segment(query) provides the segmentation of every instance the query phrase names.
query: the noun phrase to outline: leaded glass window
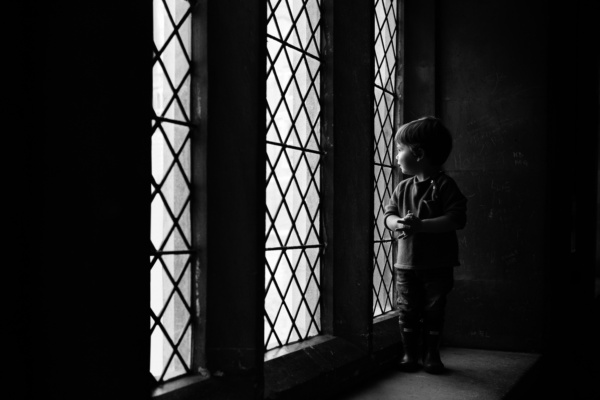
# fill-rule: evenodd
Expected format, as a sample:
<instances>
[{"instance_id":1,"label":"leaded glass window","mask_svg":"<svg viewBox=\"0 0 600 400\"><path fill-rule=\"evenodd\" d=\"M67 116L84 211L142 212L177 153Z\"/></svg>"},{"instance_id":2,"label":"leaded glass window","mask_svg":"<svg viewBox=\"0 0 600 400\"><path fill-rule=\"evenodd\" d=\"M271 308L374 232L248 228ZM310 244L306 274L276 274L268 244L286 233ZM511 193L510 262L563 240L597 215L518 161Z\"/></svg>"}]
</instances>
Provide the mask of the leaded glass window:
<instances>
[{"instance_id":1,"label":"leaded glass window","mask_svg":"<svg viewBox=\"0 0 600 400\"><path fill-rule=\"evenodd\" d=\"M375 93L374 144L374 173L375 177L374 200L374 261L373 284L373 317L392 311L394 302L393 279L393 241L384 224L384 206L388 201L393 190L394 160L394 133L397 122L395 107L398 101L396 82L397 77L398 35L398 0L375 0L375 70L374 89Z\"/></svg>"},{"instance_id":2,"label":"leaded glass window","mask_svg":"<svg viewBox=\"0 0 600 400\"><path fill-rule=\"evenodd\" d=\"M154 114L151 131L152 155L150 272L151 276L150 327L151 340L150 373L160 382L182 375L190 371L192 352L191 306L192 256L190 201L191 203L191 126L190 117L191 19L190 4L183 0L153 0L153 96L152 103Z\"/></svg>"},{"instance_id":3,"label":"leaded glass window","mask_svg":"<svg viewBox=\"0 0 600 400\"><path fill-rule=\"evenodd\" d=\"M320 286L321 258L323 247L320 210L321 192L320 166L323 152L320 141L320 117L321 113L320 92L321 45L320 34L321 2L317 0L267 0L267 73L266 148L267 154L266 177L266 221L264 342L266 350L302 340L319 334L321 330Z\"/></svg>"}]
</instances>

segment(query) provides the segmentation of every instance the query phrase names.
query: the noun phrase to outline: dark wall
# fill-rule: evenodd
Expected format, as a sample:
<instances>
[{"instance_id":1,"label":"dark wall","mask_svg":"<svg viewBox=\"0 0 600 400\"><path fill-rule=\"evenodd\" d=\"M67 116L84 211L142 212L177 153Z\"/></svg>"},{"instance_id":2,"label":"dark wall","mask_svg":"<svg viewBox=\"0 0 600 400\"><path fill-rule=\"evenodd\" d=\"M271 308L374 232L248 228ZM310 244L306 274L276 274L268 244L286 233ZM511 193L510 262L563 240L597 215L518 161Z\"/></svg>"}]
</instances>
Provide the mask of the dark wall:
<instances>
[{"instance_id":1,"label":"dark wall","mask_svg":"<svg viewBox=\"0 0 600 400\"><path fill-rule=\"evenodd\" d=\"M144 5L85 3L75 7L56 5L28 10L25 17L27 34L22 36L24 79L30 82L22 110L21 129L15 133L28 147L17 147L28 173L18 194L19 206L12 214L27 215L20 230L18 255L30 263L13 266L20 272L21 284L9 307L19 309L19 340L10 346L17 348L19 365L13 370L23 377L23 385L15 386L27 398L146 398L148 393L149 336L147 311L149 298L149 242L150 148L151 50L152 2ZM14 172L24 172L17 164Z\"/></svg>"},{"instance_id":2,"label":"dark wall","mask_svg":"<svg viewBox=\"0 0 600 400\"><path fill-rule=\"evenodd\" d=\"M465 1L439 3L437 70L439 114L455 135L455 147L445 167L456 179L468 199L468 223L466 229L459 233L462 266L456 269L456 286L450 298L446 336L449 345L517 350L532 350L539 346L543 314L542 300L544 259L544 240L547 188L546 173L550 163L547 151L548 131L548 110L546 99L550 90L547 78L548 26L547 15L540 11L540 2L525 2ZM568 201L561 212L568 212Z\"/></svg>"},{"instance_id":3,"label":"dark wall","mask_svg":"<svg viewBox=\"0 0 600 400\"><path fill-rule=\"evenodd\" d=\"M593 53L589 32L578 32L577 25L585 17L576 6L566 10L542 1L527 2L467 1L437 2L436 77L438 114L448 125L455 137L455 148L446 165L469 199L467 228L459 234L462 266L456 269L456 285L449 301L446 341L451 345L522 351L540 351L561 315L582 307L580 303L565 303L560 297L579 291L590 294L591 282L587 273L574 276L568 256L572 205L584 198L588 201L595 192L586 191L576 195L576 182L596 182L595 167L585 167L596 157L597 107L590 110L589 96L580 89L594 84L594 74L582 67ZM569 152L580 137L586 138L582 153ZM584 122L595 116L596 124ZM588 219L595 220L593 213L586 213Z\"/></svg>"}]
</instances>

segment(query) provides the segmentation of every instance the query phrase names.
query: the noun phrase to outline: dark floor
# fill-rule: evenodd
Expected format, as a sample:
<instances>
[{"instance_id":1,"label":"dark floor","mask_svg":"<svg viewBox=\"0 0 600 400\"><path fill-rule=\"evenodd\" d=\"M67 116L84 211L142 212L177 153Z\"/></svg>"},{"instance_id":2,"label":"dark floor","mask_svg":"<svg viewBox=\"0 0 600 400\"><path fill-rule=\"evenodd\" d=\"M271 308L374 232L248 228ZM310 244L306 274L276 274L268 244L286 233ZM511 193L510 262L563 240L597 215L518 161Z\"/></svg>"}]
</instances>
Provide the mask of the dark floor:
<instances>
[{"instance_id":1,"label":"dark floor","mask_svg":"<svg viewBox=\"0 0 600 400\"><path fill-rule=\"evenodd\" d=\"M533 354L454 348L444 348L442 352L442 358L448 370L446 374L435 376L422 371L414 373L405 373L393 370L387 372L373 380L365 383L351 392L340 396L335 400L387 400L410 399L463 400L487 400L504 399L526 373L531 370L540 359L539 355Z\"/></svg>"},{"instance_id":2,"label":"dark floor","mask_svg":"<svg viewBox=\"0 0 600 400\"><path fill-rule=\"evenodd\" d=\"M452 348L442 348L442 358L448 370L447 374L436 376L421 371L414 373L406 373L391 369L351 388L334 399L337 400L500 400L560 399L565 400L600 400L600 371L598 367L598 339L600 335L599 321L600 307L600 279L597 279L594 306L590 320L595 321L587 332L577 333L563 343L558 343L556 351L544 356L535 354Z\"/></svg>"}]
</instances>

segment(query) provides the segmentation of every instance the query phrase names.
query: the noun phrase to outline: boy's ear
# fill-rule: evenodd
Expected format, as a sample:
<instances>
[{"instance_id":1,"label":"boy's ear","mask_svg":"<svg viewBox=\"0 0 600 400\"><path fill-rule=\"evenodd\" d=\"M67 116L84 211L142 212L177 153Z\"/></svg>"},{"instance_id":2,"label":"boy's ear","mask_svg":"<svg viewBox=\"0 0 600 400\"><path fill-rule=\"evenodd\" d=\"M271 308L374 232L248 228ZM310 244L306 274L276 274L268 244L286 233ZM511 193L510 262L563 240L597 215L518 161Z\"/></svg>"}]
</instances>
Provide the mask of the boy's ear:
<instances>
[{"instance_id":1,"label":"boy's ear","mask_svg":"<svg viewBox=\"0 0 600 400\"><path fill-rule=\"evenodd\" d=\"M418 161L419 161L425 157L425 153L423 149L421 148L418 148L414 149L414 154L416 157Z\"/></svg>"}]
</instances>

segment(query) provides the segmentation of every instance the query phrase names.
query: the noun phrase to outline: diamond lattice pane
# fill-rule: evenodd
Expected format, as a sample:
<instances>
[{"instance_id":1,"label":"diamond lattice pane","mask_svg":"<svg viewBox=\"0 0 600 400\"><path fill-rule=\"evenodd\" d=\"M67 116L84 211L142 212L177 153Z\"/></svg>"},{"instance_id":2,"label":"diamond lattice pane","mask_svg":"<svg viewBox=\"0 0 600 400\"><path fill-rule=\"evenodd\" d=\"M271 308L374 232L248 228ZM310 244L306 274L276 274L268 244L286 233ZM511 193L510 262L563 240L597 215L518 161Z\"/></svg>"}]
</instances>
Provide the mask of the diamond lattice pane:
<instances>
[{"instance_id":1,"label":"diamond lattice pane","mask_svg":"<svg viewBox=\"0 0 600 400\"><path fill-rule=\"evenodd\" d=\"M264 317L265 345L266 350L303 340L320 333L320 256L323 246L320 217L320 168L322 153L320 142L320 57L320 0L269 0L267 6L267 95L266 130L267 139L266 192L265 313Z\"/></svg>"},{"instance_id":2,"label":"diamond lattice pane","mask_svg":"<svg viewBox=\"0 0 600 400\"><path fill-rule=\"evenodd\" d=\"M378 316L393 310L393 242L389 232L384 226L384 206L388 202L393 189L394 151L394 130L397 125L395 114L395 104L397 100L396 89L398 18L397 10L398 6L398 0L375 0L375 61L374 92L375 96L374 113L374 173L375 177L374 194L374 242L373 291L373 317Z\"/></svg>"},{"instance_id":3,"label":"diamond lattice pane","mask_svg":"<svg viewBox=\"0 0 600 400\"><path fill-rule=\"evenodd\" d=\"M151 247L150 271L151 277L151 293L150 304L151 324L150 331L151 337L150 372L160 382L188 373L191 367L191 303L191 251L191 154L190 117L191 15L189 3L181 0L153 0L153 95L152 102L154 114L151 140L152 146L151 225L150 237Z\"/></svg>"},{"instance_id":4,"label":"diamond lattice pane","mask_svg":"<svg viewBox=\"0 0 600 400\"><path fill-rule=\"evenodd\" d=\"M154 12L153 30L154 34L153 69L153 108L156 115L162 117L170 119L189 122L189 114L190 104L189 99L191 60L190 52L191 44L191 15L189 4L180 0L153 0Z\"/></svg>"},{"instance_id":5,"label":"diamond lattice pane","mask_svg":"<svg viewBox=\"0 0 600 400\"><path fill-rule=\"evenodd\" d=\"M390 261L392 257L392 241L382 241L374 244L374 254L375 272L373 278L373 298L374 316L382 314L393 310L393 269Z\"/></svg>"},{"instance_id":6,"label":"diamond lattice pane","mask_svg":"<svg viewBox=\"0 0 600 400\"><path fill-rule=\"evenodd\" d=\"M384 210L383 206L388 203L391 196L393 180L393 170L391 167L375 165L375 191L376 201L374 206L375 224L375 238L378 240L390 240L391 236L390 231L385 227L384 220Z\"/></svg>"},{"instance_id":7,"label":"diamond lattice pane","mask_svg":"<svg viewBox=\"0 0 600 400\"><path fill-rule=\"evenodd\" d=\"M182 255L165 254L151 258L151 364L150 369L157 380L169 379L174 371L179 371L179 375L189 371L191 352L191 336L186 333L190 328L191 320L191 256L187 254ZM173 369L177 363L183 368ZM172 364L174 358L176 363Z\"/></svg>"},{"instance_id":8,"label":"diamond lattice pane","mask_svg":"<svg viewBox=\"0 0 600 400\"><path fill-rule=\"evenodd\" d=\"M173 129L177 125L164 122L152 135L152 172L153 182L151 196L152 221L151 226L151 240L156 250L165 251L186 250L191 248L191 232L189 208L190 204L190 176L191 166L189 128L182 129Z\"/></svg>"}]
</instances>

